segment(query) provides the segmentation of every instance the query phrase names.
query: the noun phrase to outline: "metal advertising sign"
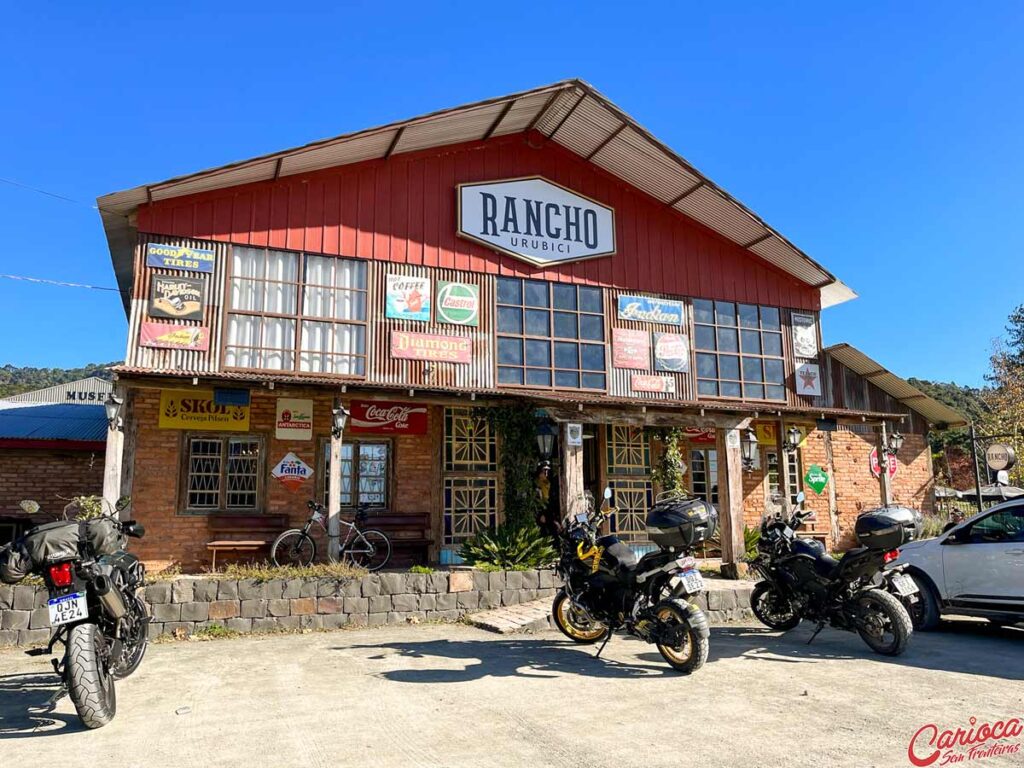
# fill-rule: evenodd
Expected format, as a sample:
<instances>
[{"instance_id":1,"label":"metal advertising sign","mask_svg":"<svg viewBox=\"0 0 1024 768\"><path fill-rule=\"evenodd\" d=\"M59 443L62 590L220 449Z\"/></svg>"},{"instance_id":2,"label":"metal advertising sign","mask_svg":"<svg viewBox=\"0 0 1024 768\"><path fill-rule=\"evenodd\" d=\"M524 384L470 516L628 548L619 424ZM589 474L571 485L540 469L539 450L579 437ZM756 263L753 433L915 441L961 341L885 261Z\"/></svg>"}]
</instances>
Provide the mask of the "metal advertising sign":
<instances>
[{"instance_id":1,"label":"metal advertising sign","mask_svg":"<svg viewBox=\"0 0 1024 768\"><path fill-rule=\"evenodd\" d=\"M655 370L669 372L677 372L684 373L689 371L689 343L687 334L654 332L654 344Z\"/></svg>"},{"instance_id":2,"label":"metal advertising sign","mask_svg":"<svg viewBox=\"0 0 1024 768\"><path fill-rule=\"evenodd\" d=\"M684 434L690 443L699 444L713 444L717 442L716 432L715 428L685 427Z\"/></svg>"},{"instance_id":3,"label":"metal advertising sign","mask_svg":"<svg viewBox=\"0 0 1024 768\"><path fill-rule=\"evenodd\" d=\"M776 447L778 443L778 432L779 426L777 422L755 422L754 427L758 443L760 445L771 447Z\"/></svg>"},{"instance_id":4,"label":"metal advertising sign","mask_svg":"<svg viewBox=\"0 0 1024 768\"><path fill-rule=\"evenodd\" d=\"M204 280L197 278L174 277L165 275L153 275L148 313L152 317L156 317L183 320L202 320L204 307Z\"/></svg>"},{"instance_id":5,"label":"metal advertising sign","mask_svg":"<svg viewBox=\"0 0 1024 768\"><path fill-rule=\"evenodd\" d=\"M796 394L803 396L821 396L822 390L819 365L812 363L804 363L797 366L795 379L796 381Z\"/></svg>"},{"instance_id":6,"label":"metal advertising sign","mask_svg":"<svg viewBox=\"0 0 1024 768\"><path fill-rule=\"evenodd\" d=\"M631 377L631 389L635 392L660 393L664 393L675 394L675 381L672 377L643 374L633 374Z\"/></svg>"},{"instance_id":7,"label":"metal advertising sign","mask_svg":"<svg viewBox=\"0 0 1024 768\"><path fill-rule=\"evenodd\" d=\"M989 446L985 452L986 465L992 470L997 472L1010 469L1015 465L1016 457L1013 447L1003 444L996 443Z\"/></svg>"},{"instance_id":8,"label":"metal advertising sign","mask_svg":"<svg viewBox=\"0 0 1024 768\"><path fill-rule=\"evenodd\" d=\"M271 471L271 475L287 488L292 491L297 491L305 482L313 477L314 473L313 469L308 465L293 452L288 452Z\"/></svg>"},{"instance_id":9,"label":"metal advertising sign","mask_svg":"<svg viewBox=\"0 0 1024 768\"><path fill-rule=\"evenodd\" d=\"M619 294L617 301L617 318L626 320L674 325L682 325L684 317L683 302L644 296L625 295Z\"/></svg>"},{"instance_id":10,"label":"metal advertising sign","mask_svg":"<svg viewBox=\"0 0 1024 768\"><path fill-rule=\"evenodd\" d=\"M881 473L878 456L878 450L876 446L871 451L869 455L869 463L871 472L876 478L880 477ZM897 471L898 464L896 456L891 454L886 454L888 474L890 478L894 477Z\"/></svg>"},{"instance_id":11,"label":"metal advertising sign","mask_svg":"<svg viewBox=\"0 0 1024 768\"><path fill-rule=\"evenodd\" d=\"M365 401L353 400L350 406L349 430L356 433L365 433L406 434L419 435L426 434L428 423L428 406L403 402L379 401Z\"/></svg>"},{"instance_id":12,"label":"metal advertising sign","mask_svg":"<svg viewBox=\"0 0 1024 768\"><path fill-rule=\"evenodd\" d=\"M538 266L568 262L615 254L614 210L539 177L478 183L460 184L458 188L458 235Z\"/></svg>"},{"instance_id":13,"label":"metal advertising sign","mask_svg":"<svg viewBox=\"0 0 1024 768\"><path fill-rule=\"evenodd\" d=\"M566 426L566 442L569 447L581 447L583 444L583 426L579 423L568 423Z\"/></svg>"},{"instance_id":14,"label":"metal advertising sign","mask_svg":"<svg viewBox=\"0 0 1024 768\"><path fill-rule=\"evenodd\" d=\"M218 405L214 401L214 394L212 390L188 389L190 390L161 390L158 426L162 429L191 429L215 431L234 431L245 432L249 430L250 412L249 406Z\"/></svg>"},{"instance_id":15,"label":"metal advertising sign","mask_svg":"<svg viewBox=\"0 0 1024 768\"><path fill-rule=\"evenodd\" d=\"M806 486L811 488L816 494L820 495L827 485L829 480L829 476L825 470L817 464L813 464L808 469L804 477L804 482Z\"/></svg>"},{"instance_id":16,"label":"metal advertising sign","mask_svg":"<svg viewBox=\"0 0 1024 768\"><path fill-rule=\"evenodd\" d=\"M313 401L309 399L278 398L276 404L275 429L275 437L279 440L311 440L313 435Z\"/></svg>"},{"instance_id":17,"label":"metal advertising sign","mask_svg":"<svg viewBox=\"0 0 1024 768\"><path fill-rule=\"evenodd\" d=\"M435 313L437 322L465 326L478 326L480 302L479 293L479 286L470 283L438 281Z\"/></svg>"},{"instance_id":18,"label":"metal advertising sign","mask_svg":"<svg viewBox=\"0 0 1024 768\"><path fill-rule=\"evenodd\" d=\"M472 340L467 336L454 336L416 333L396 330L391 330L391 353L393 357L438 362L448 362L466 364L472 361Z\"/></svg>"},{"instance_id":19,"label":"metal advertising sign","mask_svg":"<svg viewBox=\"0 0 1024 768\"><path fill-rule=\"evenodd\" d=\"M429 277L423 277L391 274L387 274L386 279L386 305L385 316L392 319L413 320L426 322L430 320L431 312L431 281Z\"/></svg>"},{"instance_id":20,"label":"metal advertising sign","mask_svg":"<svg viewBox=\"0 0 1024 768\"><path fill-rule=\"evenodd\" d=\"M177 349L201 351L207 351L209 347L209 329L204 326L191 326L143 321L140 328L140 345L145 347L167 349Z\"/></svg>"},{"instance_id":21,"label":"metal advertising sign","mask_svg":"<svg viewBox=\"0 0 1024 768\"><path fill-rule=\"evenodd\" d=\"M813 315L793 312L791 318L795 357L814 358L818 355L817 333L815 319Z\"/></svg>"},{"instance_id":22,"label":"metal advertising sign","mask_svg":"<svg viewBox=\"0 0 1024 768\"><path fill-rule=\"evenodd\" d=\"M195 248L183 246L149 243L146 250L147 256L147 266L160 268L177 269L209 273L213 271L215 259L215 252L211 249Z\"/></svg>"},{"instance_id":23,"label":"metal advertising sign","mask_svg":"<svg viewBox=\"0 0 1024 768\"><path fill-rule=\"evenodd\" d=\"M650 370L650 339L649 332L640 330L620 328L612 328L613 341L612 358L614 367Z\"/></svg>"}]
</instances>

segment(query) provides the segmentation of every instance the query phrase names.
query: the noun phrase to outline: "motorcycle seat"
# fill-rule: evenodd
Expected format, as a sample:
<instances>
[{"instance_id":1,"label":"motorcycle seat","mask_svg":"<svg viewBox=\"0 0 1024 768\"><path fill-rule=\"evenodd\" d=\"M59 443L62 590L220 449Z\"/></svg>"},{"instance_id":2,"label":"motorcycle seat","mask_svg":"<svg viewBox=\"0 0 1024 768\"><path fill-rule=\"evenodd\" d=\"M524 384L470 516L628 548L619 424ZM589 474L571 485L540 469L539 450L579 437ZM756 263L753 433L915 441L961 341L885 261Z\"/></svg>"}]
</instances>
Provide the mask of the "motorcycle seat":
<instances>
[{"instance_id":1,"label":"motorcycle seat","mask_svg":"<svg viewBox=\"0 0 1024 768\"><path fill-rule=\"evenodd\" d=\"M828 578L833 578L838 570L840 561L827 554L823 553L816 557L814 564L815 570L819 575Z\"/></svg>"}]
</instances>

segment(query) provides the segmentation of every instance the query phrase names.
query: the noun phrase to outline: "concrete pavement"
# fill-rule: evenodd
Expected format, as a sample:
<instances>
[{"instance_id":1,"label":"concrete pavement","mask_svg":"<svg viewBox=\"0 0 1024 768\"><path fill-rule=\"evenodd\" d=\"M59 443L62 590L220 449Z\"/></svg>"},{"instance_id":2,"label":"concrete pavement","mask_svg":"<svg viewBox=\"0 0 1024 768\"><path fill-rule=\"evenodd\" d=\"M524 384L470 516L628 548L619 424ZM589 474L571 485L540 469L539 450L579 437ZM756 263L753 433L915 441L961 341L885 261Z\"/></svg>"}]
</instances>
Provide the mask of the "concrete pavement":
<instances>
[{"instance_id":1,"label":"concrete pavement","mask_svg":"<svg viewBox=\"0 0 1024 768\"><path fill-rule=\"evenodd\" d=\"M41 706L53 689L47 661L12 651L0 652L0 756L10 766L293 766L610 766L904 766L910 737L925 723L967 727L970 716L989 721L1024 715L1024 631L961 623L942 633L916 635L908 654L894 661L874 654L855 635L825 629L809 647L810 626L782 635L753 626L713 627L710 663L689 678L670 671L653 647L616 635L600 660L592 658L593 648L573 646L555 632L505 637L462 625L427 625L154 645L136 675L118 684L119 711L113 724L94 732L82 731L67 698L49 713ZM1019 765L1022 754L986 759L985 765Z\"/></svg>"}]
</instances>

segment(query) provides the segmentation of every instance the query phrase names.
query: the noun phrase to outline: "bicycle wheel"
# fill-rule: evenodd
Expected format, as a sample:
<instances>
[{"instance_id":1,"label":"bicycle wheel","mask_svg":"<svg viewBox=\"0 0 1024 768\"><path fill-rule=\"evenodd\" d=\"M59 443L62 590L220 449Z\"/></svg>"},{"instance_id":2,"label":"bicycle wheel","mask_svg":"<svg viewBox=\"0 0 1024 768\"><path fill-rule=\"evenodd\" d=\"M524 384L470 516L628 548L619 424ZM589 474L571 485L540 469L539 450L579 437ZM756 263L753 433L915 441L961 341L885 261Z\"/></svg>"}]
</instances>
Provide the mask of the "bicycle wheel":
<instances>
[{"instance_id":1,"label":"bicycle wheel","mask_svg":"<svg viewBox=\"0 0 1024 768\"><path fill-rule=\"evenodd\" d=\"M359 531L344 553L351 559L352 564L370 571L375 571L384 567L391 557L391 544L387 536L379 530L369 529Z\"/></svg>"},{"instance_id":2,"label":"bicycle wheel","mask_svg":"<svg viewBox=\"0 0 1024 768\"><path fill-rule=\"evenodd\" d=\"M316 545L314 540L301 530L295 529L282 533L274 542L271 548L270 556L273 563L278 566L308 566L313 562L316 552Z\"/></svg>"}]
</instances>

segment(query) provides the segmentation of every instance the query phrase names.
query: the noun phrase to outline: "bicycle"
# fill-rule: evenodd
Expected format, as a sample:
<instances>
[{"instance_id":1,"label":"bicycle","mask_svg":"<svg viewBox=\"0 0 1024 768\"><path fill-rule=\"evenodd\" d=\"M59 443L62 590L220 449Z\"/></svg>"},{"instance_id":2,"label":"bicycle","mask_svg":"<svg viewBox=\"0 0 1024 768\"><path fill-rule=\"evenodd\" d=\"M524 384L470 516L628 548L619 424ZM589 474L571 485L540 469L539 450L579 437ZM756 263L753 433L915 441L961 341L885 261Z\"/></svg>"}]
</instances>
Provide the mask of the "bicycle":
<instances>
[{"instance_id":1,"label":"bicycle","mask_svg":"<svg viewBox=\"0 0 1024 768\"><path fill-rule=\"evenodd\" d=\"M340 518L340 524L347 527L347 532L340 542L337 559L341 562L349 561L354 565L370 571L377 571L386 565L391 555L391 543L387 536L379 530L361 528L368 518L365 505L359 505L352 523ZM311 500L306 504L311 513L303 528L290 529L279 535L271 547L270 558L275 565L309 566L316 557L316 543L309 531L315 522L326 532L325 520L326 512L323 505Z\"/></svg>"}]
</instances>

